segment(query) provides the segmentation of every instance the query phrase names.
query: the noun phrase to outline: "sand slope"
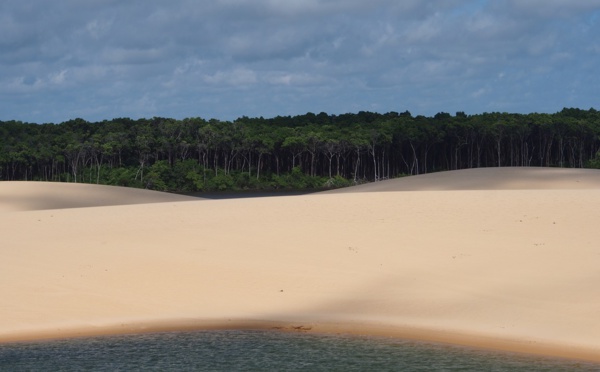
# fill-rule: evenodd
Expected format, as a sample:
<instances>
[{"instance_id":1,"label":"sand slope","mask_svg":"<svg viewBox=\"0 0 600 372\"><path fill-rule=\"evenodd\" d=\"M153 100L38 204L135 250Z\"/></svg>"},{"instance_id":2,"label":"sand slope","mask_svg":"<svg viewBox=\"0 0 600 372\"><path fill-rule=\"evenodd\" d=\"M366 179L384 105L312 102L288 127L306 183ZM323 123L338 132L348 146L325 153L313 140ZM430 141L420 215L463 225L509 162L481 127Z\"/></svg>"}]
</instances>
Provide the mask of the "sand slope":
<instances>
[{"instance_id":1,"label":"sand slope","mask_svg":"<svg viewBox=\"0 0 600 372\"><path fill-rule=\"evenodd\" d=\"M335 193L260 199L212 200L48 210L0 212L2 243L0 250L0 341L108 332L124 332L191 327L226 327L261 326L395 335L581 358L600 362L600 247L598 240L600 189L551 189L552 170L548 170L543 183L528 183L528 190L467 190ZM493 185L511 174L509 169L481 170ZM597 174L572 170L579 182L593 182ZM446 182L460 183L464 172L448 172ZM18 189L3 184L2 197ZM566 175L565 170L557 170L557 183Z\"/></svg>"},{"instance_id":2,"label":"sand slope","mask_svg":"<svg viewBox=\"0 0 600 372\"><path fill-rule=\"evenodd\" d=\"M543 168L529 167L501 167L499 168L478 168L431 173L422 175L398 178L341 189L328 191L328 193L351 192L398 191L464 190L494 190L569 189L600 189L600 171L592 169Z\"/></svg>"},{"instance_id":3,"label":"sand slope","mask_svg":"<svg viewBox=\"0 0 600 372\"><path fill-rule=\"evenodd\" d=\"M173 194L124 187L83 184L47 182L27 182L23 181L7 182L0 182L0 211L7 210L36 210L49 209L78 208L98 206L127 205L136 204L199 200L195 198Z\"/></svg>"}]
</instances>

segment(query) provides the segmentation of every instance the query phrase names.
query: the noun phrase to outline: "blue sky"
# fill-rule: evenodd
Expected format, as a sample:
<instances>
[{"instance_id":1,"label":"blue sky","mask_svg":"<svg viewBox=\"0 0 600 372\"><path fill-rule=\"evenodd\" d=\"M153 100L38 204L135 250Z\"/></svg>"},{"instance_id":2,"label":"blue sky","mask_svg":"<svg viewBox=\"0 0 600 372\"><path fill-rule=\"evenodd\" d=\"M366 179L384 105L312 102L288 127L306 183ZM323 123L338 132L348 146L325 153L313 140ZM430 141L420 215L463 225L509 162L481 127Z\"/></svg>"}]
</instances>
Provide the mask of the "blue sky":
<instances>
[{"instance_id":1,"label":"blue sky","mask_svg":"<svg viewBox=\"0 0 600 372\"><path fill-rule=\"evenodd\" d=\"M264 117L324 112L335 114L362 111L403 111L430 116L438 112L464 111L468 114L497 111L523 113L560 111L563 107L600 108L600 0L210 0L54 0L3 0L0 4L0 119L55 123L79 117L92 121L123 117L137 118L159 116L176 118L197 117L231 120L241 116Z\"/></svg>"}]
</instances>

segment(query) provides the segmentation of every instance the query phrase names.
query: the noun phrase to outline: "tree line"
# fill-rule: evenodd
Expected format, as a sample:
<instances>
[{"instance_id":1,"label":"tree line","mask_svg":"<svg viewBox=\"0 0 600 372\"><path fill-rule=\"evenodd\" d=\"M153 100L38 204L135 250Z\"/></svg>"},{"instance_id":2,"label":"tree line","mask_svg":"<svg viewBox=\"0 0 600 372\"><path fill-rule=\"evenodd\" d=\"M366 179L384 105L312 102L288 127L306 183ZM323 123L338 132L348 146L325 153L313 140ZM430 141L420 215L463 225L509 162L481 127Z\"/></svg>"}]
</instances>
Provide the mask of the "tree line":
<instances>
[{"instance_id":1,"label":"tree line","mask_svg":"<svg viewBox=\"0 0 600 372\"><path fill-rule=\"evenodd\" d=\"M256 189L294 189L336 187L409 175L466 168L507 166L600 167L600 113L594 109L566 108L554 114L533 113L529 114L487 113L473 115L440 113L432 117L414 116L409 112L391 112L383 114L362 111L355 114L331 115L325 113L267 118L242 117L232 121L196 118L179 120L157 117L146 119L119 118L97 122L76 119L57 124L37 124L14 121L0 121L0 180L34 180L109 184L181 192Z\"/></svg>"}]
</instances>

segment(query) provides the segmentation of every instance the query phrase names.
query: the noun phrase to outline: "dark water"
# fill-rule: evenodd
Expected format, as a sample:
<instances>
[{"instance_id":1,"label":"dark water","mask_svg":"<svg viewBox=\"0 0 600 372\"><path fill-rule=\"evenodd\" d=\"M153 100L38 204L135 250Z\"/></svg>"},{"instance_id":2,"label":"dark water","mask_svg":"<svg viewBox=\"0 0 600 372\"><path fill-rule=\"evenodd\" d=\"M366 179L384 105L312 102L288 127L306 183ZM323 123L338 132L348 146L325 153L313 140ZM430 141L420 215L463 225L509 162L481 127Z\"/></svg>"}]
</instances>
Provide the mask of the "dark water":
<instances>
[{"instance_id":1,"label":"dark water","mask_svg":"<svg viewBox=\"0 0 600 372\"><path fill-rule=\"evenodd\" d=\"M329 336L295 333L287 333L260 331L203 331L103 337L45 342L8 344L0 346L0 371L228 371L458 371L600 371L600 365L580 362L476 350L438 344L370 337Z\"/></svg>"},{"instance_id":2,"label":"dark water","mask_svg":"<svg viewBox=\"0 0 600 372\"><path fill-rule=\"evenodd\" d=\"M250 198L269 197L292 196L306 195L326 190L306 190L292 191L288 190L278 191L263 191L260 190L256 191L237 191L215 192L203 192L181 193L179 194L183 195L196 197L210 199L231 199Z\"/></svg>"}]
</instances>

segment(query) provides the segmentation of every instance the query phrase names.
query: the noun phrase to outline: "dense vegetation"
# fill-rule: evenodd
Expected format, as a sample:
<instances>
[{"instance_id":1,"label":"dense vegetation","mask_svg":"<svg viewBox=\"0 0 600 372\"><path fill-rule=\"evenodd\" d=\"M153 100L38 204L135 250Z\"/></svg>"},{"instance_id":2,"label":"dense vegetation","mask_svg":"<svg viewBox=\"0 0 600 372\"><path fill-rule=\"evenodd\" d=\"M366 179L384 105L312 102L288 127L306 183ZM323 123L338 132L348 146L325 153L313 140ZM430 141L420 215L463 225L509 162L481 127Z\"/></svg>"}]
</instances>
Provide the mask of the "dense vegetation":
<instances>
[{"instance_id":1,"label":"dense vegetation","mask_svg":"<svg viewBox=\"0 0 600 372\"><path fill-rule=\"evenodd\" d=\"M406 175L474 167L511 166L600 167L600 113L595 110L565 109L555 114L530 114L488 113L473 115L439 113L433 117L413 116L408 112L382 114L367 112L340 115L308 114L293 117L257 118L242 117L232 122L194 118L179 120L160 118L134 120L123 118L93 123L78 119L56 124L32 124L12 121L0 122L0 180L36 180L97 183L150 188L159 190L182 191L340 187L359 182L374 181Z\"/></svg>"}]
</instances>

